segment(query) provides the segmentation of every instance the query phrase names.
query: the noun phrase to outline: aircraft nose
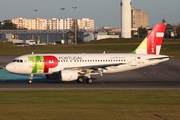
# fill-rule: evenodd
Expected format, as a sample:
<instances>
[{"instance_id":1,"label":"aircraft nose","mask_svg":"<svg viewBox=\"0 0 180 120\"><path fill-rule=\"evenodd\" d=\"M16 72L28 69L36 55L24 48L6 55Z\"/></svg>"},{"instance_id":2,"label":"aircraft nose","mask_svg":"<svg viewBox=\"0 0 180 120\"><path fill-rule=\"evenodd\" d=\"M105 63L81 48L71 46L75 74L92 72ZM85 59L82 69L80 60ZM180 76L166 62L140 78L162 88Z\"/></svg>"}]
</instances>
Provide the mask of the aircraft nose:
<instances>
[{"instance_id":1,"label":"aircraft nose","mask_svg":"<svg viewBox=\"0 0 180 120\"><path fill-rule=\"evenodd\" d=\"M9 72L14 72L14 68L10 62L9 65L8 63L5 67L5 71L6 70Z\"/></svg>"}]
</instances>

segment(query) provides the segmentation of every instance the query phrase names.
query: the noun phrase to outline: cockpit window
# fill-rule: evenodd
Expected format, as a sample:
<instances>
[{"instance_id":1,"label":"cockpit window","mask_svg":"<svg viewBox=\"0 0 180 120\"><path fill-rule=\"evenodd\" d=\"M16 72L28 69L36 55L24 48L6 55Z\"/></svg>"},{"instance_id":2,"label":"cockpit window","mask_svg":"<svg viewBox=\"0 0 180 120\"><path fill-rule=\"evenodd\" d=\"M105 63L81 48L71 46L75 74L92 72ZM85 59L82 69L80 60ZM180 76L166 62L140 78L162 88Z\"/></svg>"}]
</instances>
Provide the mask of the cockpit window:
<instances>
[{"instance_id":1,"label":"cockpit window","mask_svg":"<svg viewBox=\"0 0 180 120\"><path fill-rule=\"evenodd\" d=\"M21 59L17 59L13 60L13 62L23 63L23 60Z\"/></svg>"}]
</instances>

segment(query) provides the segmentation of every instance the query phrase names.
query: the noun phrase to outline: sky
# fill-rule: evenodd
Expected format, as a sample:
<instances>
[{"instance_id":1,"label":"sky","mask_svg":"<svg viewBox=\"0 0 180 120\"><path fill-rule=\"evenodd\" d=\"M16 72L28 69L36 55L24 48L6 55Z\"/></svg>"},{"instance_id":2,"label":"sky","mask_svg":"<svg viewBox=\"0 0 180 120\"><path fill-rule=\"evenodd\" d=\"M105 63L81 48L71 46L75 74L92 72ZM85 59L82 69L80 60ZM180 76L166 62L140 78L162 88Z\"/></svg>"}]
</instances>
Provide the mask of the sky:
<instances>
[{"instance_id":1,"label":"sky","mask_svg":"<svg viewBox=\"0 0 180 120\"><path fill-rule=\"evenodd\" d=\"M18 18L20 17L29 19L37 17L45 19L56 18L78 18L76 19L87 18L94 19L95 21L95 27L97 28L105 26L114 27L120 27L120 12L121 14L120 7L120 0L0 0L0 20L4 20ZM149 14L149 27L151 27L156 24L162 22L162 19L165 19L167 23L174 24L179 24L180 22L180 0L132 0L132 6L133 6L137 9L142 9L143 11L144 12ZM71 8L75 6L77 6L77 10L75 10ZM65 10L63 11L59 9L61 8L65 8ZM38 9L38 11L34 12L35 9Z\"/></svg>"}]
</instances>

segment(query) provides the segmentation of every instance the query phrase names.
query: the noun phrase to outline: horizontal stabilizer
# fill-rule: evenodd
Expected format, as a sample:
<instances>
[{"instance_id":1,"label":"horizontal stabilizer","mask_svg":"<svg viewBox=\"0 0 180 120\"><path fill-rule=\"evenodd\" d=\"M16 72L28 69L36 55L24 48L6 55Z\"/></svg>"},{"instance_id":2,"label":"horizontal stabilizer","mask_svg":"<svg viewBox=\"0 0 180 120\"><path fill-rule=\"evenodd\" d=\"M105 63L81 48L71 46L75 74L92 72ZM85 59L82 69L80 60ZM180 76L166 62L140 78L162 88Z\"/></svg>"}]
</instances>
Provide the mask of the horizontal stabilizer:
<instances>
[{"instance_id":1,"label":"horizontal stabilizer","mask_svg":"<svg viewBox=\"0 0 180 120\"><path fill-rule=\"evenodd\" d=\"M149 60L160 60L169 58L171 57L166 56L168 57L162 57L152 58L146 59Z\"/></svg>"}]
</instances>

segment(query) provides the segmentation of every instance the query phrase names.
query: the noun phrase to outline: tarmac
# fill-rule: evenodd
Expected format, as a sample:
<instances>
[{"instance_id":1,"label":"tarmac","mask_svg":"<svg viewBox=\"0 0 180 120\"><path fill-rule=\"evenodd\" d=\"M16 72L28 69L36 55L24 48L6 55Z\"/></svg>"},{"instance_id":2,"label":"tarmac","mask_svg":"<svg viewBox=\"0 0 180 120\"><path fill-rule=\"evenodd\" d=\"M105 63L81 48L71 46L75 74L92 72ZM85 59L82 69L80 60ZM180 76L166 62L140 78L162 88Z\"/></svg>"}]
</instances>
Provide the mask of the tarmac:
<instances>
[{"instance_id":1,"label":"tarmac","mask_svg":"<svg viewBox=\"0 0 180 120\"><path fill-rule=\"evenodd\" d=\"M28 76L24 77L24 75L22 76L18 76L15 80L11 78L4 80L6 79L1 78L0 81L0 90L180 90L180 59L170 59L170 60L159 64L154 66L151 66L140 69L124 72L120 73L108 74L103 74L103 76L98 75L92 76L92 77L94 81L92 84L87 84L86 82L80 83L75 82L77 81L69 82L63 82L59 80L48 80L43 76L34 79L33 83L31 84L28 83ZM3 66L12 61L16 56L0 56L0 65ZM9 75L5 75L5 77L9 78Z\"/></svg>"}]
</instances>

